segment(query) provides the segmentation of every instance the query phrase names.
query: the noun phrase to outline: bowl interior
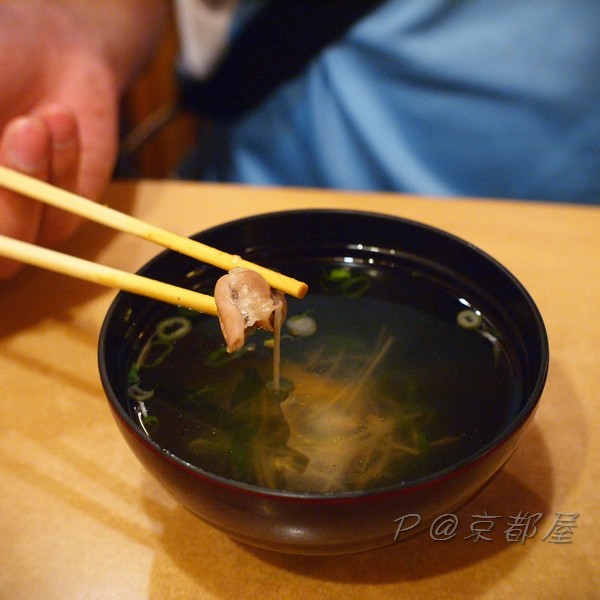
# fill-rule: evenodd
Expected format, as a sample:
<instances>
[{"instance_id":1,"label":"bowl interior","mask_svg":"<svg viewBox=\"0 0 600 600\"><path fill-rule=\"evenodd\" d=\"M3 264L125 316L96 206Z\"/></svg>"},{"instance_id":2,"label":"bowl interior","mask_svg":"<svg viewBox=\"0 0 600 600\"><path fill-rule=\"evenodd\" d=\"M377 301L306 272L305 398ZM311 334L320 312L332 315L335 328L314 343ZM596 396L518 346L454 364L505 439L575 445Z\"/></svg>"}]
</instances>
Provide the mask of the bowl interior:
<instances>
[{"instance_id":1,"label":"bowl interior","mask_svg":"<svg viewBox=\"0 0 600 600\"><path fill-rule=\"evenodd\" d=\"M341 494L373 493L381 489L408 487L445 476L449 472L473 462L511 436L529 418L542 392L548 365L548 347L543 321L533 301L521 284L494 259L460 239L420 223L369 213L344 211L312 210L265 214L226 224L195 235L194 239L306 281L311 285L306 301L290 300L289 316L303 311L305 305L311 306L311 295L326 295L329 303L315 305L314 314L327 314L326 322L335 320L337 307L349 307L349 319L360 324L385 319L388 305L400 303L412 312L393 339L404 338L404 345L391 346L392 360L399 362L425 357L415 368L420 374L417 379L430 381L429 396L443 394L447 388L468 387L468 394L459 388L457 402L469 395L474 410L455 411L457 421L464 421L467 415L484 412L488 415L464 430L472 442L446 454L445 460L423 472L416 468L399 481L385 481L367 492L348 489ZM132 362L150 328L173 309L133 294L120 293L110 308L101 332L100 371L109 399L119 418L148 443L164 451L164 441L147 439L128 398ZM209 293L222 271L172 252L163 252L140 271L146 276ZM475 344L466 351L471 361L481 348L488 354L487 363L470 365L461 353L449 348L453 338L443 327L422 335L427 323L419 314L432 315L452 324L463 309L467 317L483 316L483 324L474 324L475 331L463 333ZM191 458L167 447L182 466L206 477L231 481L231 472L217 472L203 464L190 466ZM275 490L268 493L300 493L318 496L323 490ZM341 290L337 275L344 279L349 272L354 283ZM485 371L494 362L494 372L489 378ZM252 481L235 485L263 487ZM478 409L478 403L487 405L486 412ZM417 332L412 338L407 323ZM446 354L435 359L441 347ZM486 436L474 433L487 428ZM435 290L443 290L443 301ZM405 383L393 381L397 388Z\"/></svg>"}]
</instances>

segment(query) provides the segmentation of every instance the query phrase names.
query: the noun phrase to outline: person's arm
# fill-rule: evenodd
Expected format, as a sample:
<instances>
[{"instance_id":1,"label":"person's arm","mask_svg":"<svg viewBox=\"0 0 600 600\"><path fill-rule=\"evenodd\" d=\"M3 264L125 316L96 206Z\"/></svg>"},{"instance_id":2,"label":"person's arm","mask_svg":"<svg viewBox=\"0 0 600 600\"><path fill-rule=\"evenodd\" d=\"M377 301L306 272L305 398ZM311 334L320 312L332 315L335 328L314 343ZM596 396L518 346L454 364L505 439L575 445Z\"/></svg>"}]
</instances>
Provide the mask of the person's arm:
<instances>
[{"instance_id":1,"label":"person's arm","mask_svg":"<svg viewBox=\"0 0 600 600\"><path fill-rule=\"evenodd\" d=\"M118 149L118 106L120 95L152 56L160 35L167 5L166 0L95 0L89 3L78 0L1 0L0 5L0 164L16 169L91 198L98 197L109 181ZM67 238L75 230L77 219L0 189L0 233L51 246ZM12 262L0 258L0 278L12 275L19 267Z\"/></svg>"}]
</instances>

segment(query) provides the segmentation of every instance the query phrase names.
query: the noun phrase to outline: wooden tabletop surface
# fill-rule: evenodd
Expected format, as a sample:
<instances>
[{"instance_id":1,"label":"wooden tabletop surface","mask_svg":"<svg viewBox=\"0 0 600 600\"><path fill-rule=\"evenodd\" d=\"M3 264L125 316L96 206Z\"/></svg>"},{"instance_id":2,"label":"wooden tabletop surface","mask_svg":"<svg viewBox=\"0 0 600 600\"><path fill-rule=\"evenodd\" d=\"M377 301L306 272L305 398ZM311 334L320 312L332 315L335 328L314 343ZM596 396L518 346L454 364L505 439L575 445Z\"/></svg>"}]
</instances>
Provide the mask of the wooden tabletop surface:
<instances>
[{"instance_id":1,"label":"wooden tabletop surface","mask_svg":"<svg viewBox=\"0 0 600 600\"><path fill-rule=\"evenodd\" d=\"M317 207L362 209L410 218L442 228L471 242L501 261L525 285L539 306L548 330L551 352L549 379L535 420L509 464L484 491L454 515L459 523L453 538L445 539L429 531L408 541L371 552L339 557L294 557L245 547L204 524L172 501L139 464L118 433L100 386L96 358L98 332L115 291L28 267L17 279L0 284L0 581L0 600L275 599L468 598L598 598L600 587L600 524L598 520L600 461L600 208L478 199L436 199L387 194L366 194L294 189L265 189L167 181L115 182L106 193L105 203L185 236L237 217L292 208ZM154 245L87 222L63 251L133 272L160 249ZM484 539L471 535L484 519L495 523Z\"/></svg>"}]
</instances>

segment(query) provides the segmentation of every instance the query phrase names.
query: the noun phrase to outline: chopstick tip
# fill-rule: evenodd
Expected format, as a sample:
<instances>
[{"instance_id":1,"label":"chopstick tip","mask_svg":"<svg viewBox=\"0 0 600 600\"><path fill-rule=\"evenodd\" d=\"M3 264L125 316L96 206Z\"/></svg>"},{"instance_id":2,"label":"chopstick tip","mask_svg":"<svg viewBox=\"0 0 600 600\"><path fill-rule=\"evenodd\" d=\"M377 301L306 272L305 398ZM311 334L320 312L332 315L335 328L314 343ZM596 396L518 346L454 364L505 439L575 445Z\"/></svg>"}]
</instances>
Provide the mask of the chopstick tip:
<instances>
[{"instance_id":1,"label":"chopstick tip","mask_svg":"<svg viewBox=\"0 0 600 600\"><path fill-rule=\"evenodd\" d=\"M299 299L303 299L307 293L309 288L307 284L303 282L299 282L296 297Z\"/></svg>"}]
</instances>

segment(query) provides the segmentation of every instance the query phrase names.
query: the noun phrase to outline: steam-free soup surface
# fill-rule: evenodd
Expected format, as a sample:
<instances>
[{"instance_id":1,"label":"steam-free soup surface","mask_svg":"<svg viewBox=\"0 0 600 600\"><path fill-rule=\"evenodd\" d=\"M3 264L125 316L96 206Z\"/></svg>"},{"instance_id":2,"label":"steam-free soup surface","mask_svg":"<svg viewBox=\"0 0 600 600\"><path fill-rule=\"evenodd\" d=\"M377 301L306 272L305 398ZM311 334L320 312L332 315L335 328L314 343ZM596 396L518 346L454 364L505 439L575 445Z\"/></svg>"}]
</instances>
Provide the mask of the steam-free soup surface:
<instances>
[{"instance_id":1,"label":"steam-free soup surface","mask_svg":"<svg viewBox=\"0 0 600 600\"><path fill-rule=\"evenodd\" d=\"M314 282L303 301L289 299L288 318L282 337L281 392L273 393L272 334L257 332L239 352L227 354L217 319L185 311L162 313L141 338L129 375L131 410L149 436L167 451L213 474L259 486L303 492L333 492L372 489L420 479L451 466L491 442L520 407L519 375L499 329L478 306L452 289L408 269L403 277L356 266L308 266L297 275Z\"/></svg>"}]
</instances>

